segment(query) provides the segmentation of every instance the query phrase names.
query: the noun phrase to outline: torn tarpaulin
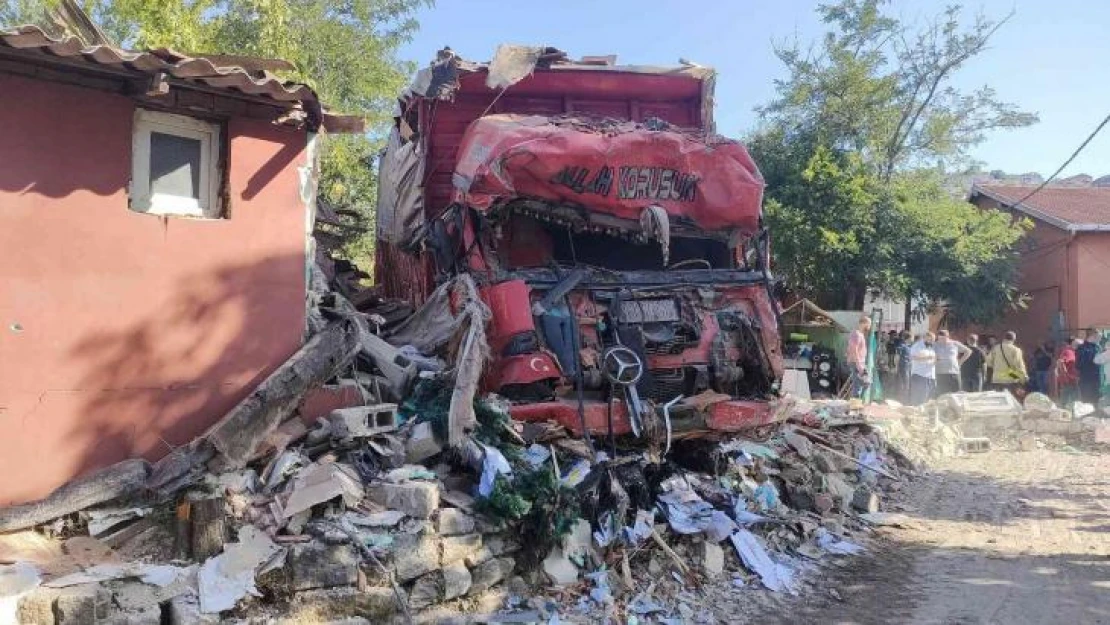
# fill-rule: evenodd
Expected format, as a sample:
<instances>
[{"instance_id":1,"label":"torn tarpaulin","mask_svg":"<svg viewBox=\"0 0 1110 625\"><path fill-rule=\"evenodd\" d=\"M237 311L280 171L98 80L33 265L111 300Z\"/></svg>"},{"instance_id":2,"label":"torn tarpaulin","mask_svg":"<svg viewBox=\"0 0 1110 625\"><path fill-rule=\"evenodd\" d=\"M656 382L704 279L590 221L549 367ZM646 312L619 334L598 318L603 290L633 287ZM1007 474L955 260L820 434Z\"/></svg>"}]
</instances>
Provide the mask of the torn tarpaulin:
<instances>
[{"instance_id":1,"label":"torn tarpaulin","mask_svg":"<svg viewBox=\"0 0 1110 625\"><path fill-rule=\"evenodd\" d=\"M392 345L412 345L422 353L428 355L441 351L448 345L457 345L456 353L448 356L448 361L456 364L453 370L455 380L448 414L447 443L453 447L460 445L476 423L473 405L480 378L489 356L489 347L486 337L486 325L490 317L489 307L482 301L473 278L468 274L463 274L438 288L415 314L400 325L386 338Z\"/></svg>"},{"instance_id":2,"label":"torn tarpaulin","mask_svg":"<svg viewBox=\"0 0 1110 625\"><path fill-rule=\"evenodd\" d=\"M840 555L856 555L864 551L864 547L846 540L839 539L832 534L825 528L818 528L816 535L816 540L819 547L830 553Z\"/></svg>"},{"instance_id":3,"label":"torn tarpaulin","mask_svg":"<svg viewBox=\"0 0 1110 625\"><path fill-rule=\"evenodd\" d=\"M769 589L777 592L788 591L792 594L796 594L793 573L791 569L772 560L766 550L756 537L749 530L740 529L731 536L731 540L745 567L759 575L763 585Z\"/></svg>"},{"instance_id":4,"label":"torn tarpaulin","mask_svg":"<svg viewBox=\"0 0 1110 625\"><path fill-rule=\"evenodd\" d=\"M671 491L658 496L659 507L675 532L681 534L692 534L704 532L713 523L715 510L713 506L704 500L682 482L675 482L679 485Z\"/></svg>"},{"instance_id":5,"label":"torn tarpaulin","mask_svg":"<svg viewBox=\"0 0 1110 625\"><path fill-rule=\"evenodd\" d=\"M496 448L489 446L481 445L483 452L482 470L478 492L479 496L484 497L489 497L493 490L497 476L502 475L508 477L512 477L512 468L503 454Z\"/></svg>"}]
</instances>

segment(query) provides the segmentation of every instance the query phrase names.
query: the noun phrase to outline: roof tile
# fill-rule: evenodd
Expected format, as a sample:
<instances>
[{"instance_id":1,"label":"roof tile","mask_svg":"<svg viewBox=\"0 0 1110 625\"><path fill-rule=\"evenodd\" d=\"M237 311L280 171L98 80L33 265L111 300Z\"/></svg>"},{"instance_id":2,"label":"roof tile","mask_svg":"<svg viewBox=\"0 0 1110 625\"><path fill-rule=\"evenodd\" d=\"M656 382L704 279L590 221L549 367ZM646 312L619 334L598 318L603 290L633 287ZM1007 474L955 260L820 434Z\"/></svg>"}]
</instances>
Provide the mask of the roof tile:
<instances>
[{"instance_id":1,"label":"roof tile","mask_svg":"<svg viewBox=\"0 0 1110 625\"><path fill-rule=\"evenodd\" d=\"M1040 219L1081 229L1094 226L1110 226L1110 187L1059 187L1047 186L1014 208ZM1035 190L1037 186L982 185L976 184L972 190L973 197L977 191L1006 204L1014 204Z\"/></svg>"}]
</instances>

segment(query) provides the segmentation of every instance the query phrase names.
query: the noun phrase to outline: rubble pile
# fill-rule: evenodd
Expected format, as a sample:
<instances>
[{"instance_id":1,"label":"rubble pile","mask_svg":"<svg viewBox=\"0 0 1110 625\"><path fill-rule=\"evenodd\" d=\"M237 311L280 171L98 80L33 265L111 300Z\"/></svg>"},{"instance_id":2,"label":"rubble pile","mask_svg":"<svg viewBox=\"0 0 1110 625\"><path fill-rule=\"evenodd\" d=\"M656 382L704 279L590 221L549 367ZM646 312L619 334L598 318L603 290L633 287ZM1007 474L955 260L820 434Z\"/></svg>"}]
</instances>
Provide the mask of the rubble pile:
<instances>
[{"instance_id":1,"label":"rubble pile","mask_svg":"<svg viewBox=\"0 0 1110 625\"><path fill-rule=\"evenodd\" d=\"M41 501L0 510L0 581L0 623L216 623L321 622L358 617L375 623L433 621L440 615L501 611L499 618L546 620L561 616L612 617L644 622L692 618L685 597L707 580L729 575L733 584L795 593L801 573L823 559L856 554L870 528L883 521L884 500L920 458L930 456L937 430L922 427L923 413L908 411L872 416L851 402L809 402L786 396L774 402L774 423L741 433L710 430L593 439L574 436L561 423L513 421L506 399L478 391L477 378L489 354L483 330L488 315L469 276L447 283L431 296L443 303L434 317L424 309L382 331L384 321L355 307L319 269L313 277L315 332L305 346L201 437L154 464L131 459L73 481ZM357 388L363 404L336 410L308 425L298 412L309 390L337 380Z\"/></svg>"},{"instance_id":2,"label":"rubble pile","mask_svg":"<svg viewBox=\"0 0 1110 625\"><path fill-rule=\"evenodd\" d=\"M883 491L897 484L900 468L873 427L843 404L793 403L785 421L758 436L729 436L675 441L670 453L622 445L615 454L596 451L555 424L512 422L502 399L490 395L473 401L477 425L461 446L446 446L446 418L454 392L448 378L429 375L419 381L403 406L385 403L336 410L309 430L293 417L272 430L250 461L234 469L220 452L206 463L202 476L166 497L150 486L162 467L155 467L140 495L132 491L2 538L0 583L10 581L14 623L247 623L299 613L324 621L355 616L378 622L431 619L440 603L465 611L506 609L552 615L566 610L542 599L544 587L582 593L580 609L632 615L681 615L681 603L668 602L668 584L685 589L728 572L738 583L792 592L797 572L823 556L855 553L862 548L852 541L869 527L868 514L880 511ZM511 592L487 593L511 580Z\"/></svg>"},{"instance_id":3,"label":"rubble pile","mask_svg":"<svg viewBox=\"0 0 1110 625\"><path fill-rule=\"evenodd\" d=\"M1070 410L1057 406L1048 396L1038 393L1030 393L1020 402L1008 392L989 391L977 393L957 393L941 396L918 409L901 407L902 412L918 414L918 419L932 424L933 429L949 428L957 436L953 442L951 435L942 437L944 445L951 446L954 442L961 451L976 452L987 451L993 447L1017 449L1026 451L1048 446L1057 448L1110 443L1110 419L1107 414L1088 405L1077 403ZM888 439L893 438L890 432L884 432Z\"/></svg>"},{"instance_id":4,"label":"rubble pile","mask_svg":"<svg viewBox=\"0 0 1110 625\"><path fill-rule=\"evenodd\" d=\"M669 455L655 462L650 451L606 454L579 479L573 470L563 469L564 481L574 482L582 516L546 554L539 569L524 572L533 585L555 587L553 592L510 597L510 604L544 622L555 616L581 622L716 622L695 595L702 584L727 578L735 588L760 587L775 592L797 593L801 575L825 559L862 553L864 538L874 525L883 524L885 493L899 489L910 465L898 461L902 453L889 447L868 420L846 402L793 402L786 420L761 432L676 441Z\"/></svg>"}]
</instances>

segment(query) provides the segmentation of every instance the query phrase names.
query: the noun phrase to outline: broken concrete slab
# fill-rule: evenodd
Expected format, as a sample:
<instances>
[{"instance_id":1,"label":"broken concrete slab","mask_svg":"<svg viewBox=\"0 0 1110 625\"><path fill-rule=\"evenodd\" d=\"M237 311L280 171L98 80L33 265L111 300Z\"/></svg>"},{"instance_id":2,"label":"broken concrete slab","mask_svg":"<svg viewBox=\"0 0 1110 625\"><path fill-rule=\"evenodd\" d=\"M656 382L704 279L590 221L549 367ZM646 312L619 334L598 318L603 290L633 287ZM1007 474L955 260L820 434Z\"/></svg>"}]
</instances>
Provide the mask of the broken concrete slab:
<instances>
[{"instance_id":1,"label":"broken concrete slab","mask_svg":"<svg viewBox=\"0 0 1110 625\"><path fill-rule=\"evenodd\" d=\"M576 583L579 577L579 568L571 561L560 547L554 547L542 563L542 568L544 572L553 584L557 586L567 586ZM479 567L474 570L477 571Z\"/></svg>"},{"instance_id":2,"label":"broken concrete slab","mask_svg":"<svg viewBox=\"0 0 1110 625\"><path fill-rule=\"evenodd\" d=\"M128 507L124 508L117 507L83 511L82 516L86 518L88 533L92 536L100 538L118 526L150 514L151 508L135 507Z\"/></svg>"},{"instance_id":3,"label":"broken concrete slab","mask_svg":"<svg viewBox=\"0 0 1110 625\"><path fill-rule=\"evenodd\" d=\"M519 551L522 547L519 541L515 538L504 533L497 533L484 536L484 545L488 547L493 556L500 556Z\"/></svg>"},{"instance_id":4,"label":"broken concrete slab","mask_svg":"<svg viewBox=\"0 0 1110 625\"><path fill-rule=\"evenodd\" d=\"M107 619L112 598L111 593L97 583L58 589L40 587L20 598L17 605L17 622L21 624L34 625L90 625L103 622Z\"/></svg>"},{"instance_id":5,"label":"broken concrete slab","mask_svg":"<svg viewBox=\"0 0 1110 625\"><path fill-rule=\"evenodd\" d=\"M437 570L420 577L414 584L409 596L409 607L414 610L421 610L444 601L444 582L443 573Z\"/></svg>"},{"instance_id":6,"label":"broken concrete slab","mask_svg":"<svg viewBox=\"0 0 1110 625\"><path fill-rule=\"evenodd\" d=\"M324 616L329 619L351 618L358 617L367 619L372 623L391 623L400 610L396 596L391 588L372 586L362 590L351 588L339 588L303 591L295 594L291 603L289 611L290 619L278 622L294 625L322 622Z\"/></svg>"},{"instance_id":7,"label":"broken concrete slab","mask_svg":"<svg viewBox=\"0 0 1110 625\"><path fill-rule=\"evenodd\" d=\"M469 590L472 583L472 576L466 565L462 562L456 562L444 566L442 570L444 589L444 600L450 600L465 595Z\"/></svg>"},{"instance_id":8,"label":"broken concrete slab","mask_svg":"<svg viewBox=\"0 0 1110 625\"><path fill-rule=\"evenodd\" d=\"M704 573L710 578L718 576L724 572L724 550L718 545L710 541L703 541L698 546L698 553L699 563Z\"/></svg>"},{"instance_id":9,"label":"broken concrete slab","mask_svg":"<svg viewBox=\"0 0 1110 625\"><path fill-rule=\"evenodd\" d=\"M589 522L584 519L580 519L571 527L571 531L563 538L563 552L572 560L576 562L583 562L585 559L594 555L592 528Z\"/></svg>"},{"instance_id":10,"label":"broken concrete slab","mask_svg":"<svg viewBox=\"0 0 1110 625\"><path fill-rule=\"evenodd\" d=\"M803 459L809 459L814 454L814 445L808 438L791 429L784 432L784 436L787 444L797 452Z\"/></svg>"},{"instance_id":11,"label":"broken concrete slab","mask_svg":"<svg viewBox=\"0 0 1110 625\"><path fill-rule=\"evenodd\" d=\"M443 501L448 504L465 512L471 512L475 501L473 497L466 493L458 490L447 490L442 496Z\"/></svg>"},{"instance_id":12,"label":"broken concrete slab","mask_svg":"<svg viewBox=\"0 0 1110 625\"><path fill-rule=\"evenodd\" d=\"M483 545L483 547L476 552L466 557L464 561L467 567L472 568L494 557L494 555L487 545Z\"/></svg>"},{"instance_id":13,"label":"broken concrete slab","mask_svg":"<svg viewBox=\"0 0 1110 625\"><path fill-rule=\"evenodd\" d=\"M466 558L475 554L482 548L483 542L483 538L481 534L476 533L460 536L452 536L441 538L441 557L440 564L444 565L465 560Z\"/></svg>"},{"instance_id":14,"label":"broken concrete slab","mask_svg":"<svg viewBox=\"0 0 1110 625\"><path fill-rule=\"evenodd\" d=\"M54 603L55 625L83 625L87 623L97 623L107 618L108 605L111 601L111 594L99 586L93 585L84 585L65 589L59 593Z\"/></svg>"},{"instance_id":15,"label":"broken concrete slab","mask_svg":"<svg viewBox=\"0 0 1110 625\"><path fill-rule=\"evenodd\" d=\"M468 595L474 595L484 592L510 576L515 568L515 559L506 557L492 559L475 567L471 573L472 577L472 583Z\"/></svg>"},{"instance_id":16,"label":"broken concrete slab","mask_svg":"<svg viewBox=\"0 0 1110 625\"><path fill-rule=\"evenodd\" d=\"M399 582L407 582L433 570L440 565L439 540L433 537L425 535L407 535L403 534L396 536L392 549L394 573Z\"/></svg>"},{"instance_id":17,"label":"broken concrete slab","mask_svg":"<svg viewBox=\"0 0 1110 625\"><path fill-rule=\"evenodd\" d=\"M436 439L432 426L430 422L421 422L414 426L405 445L406 453L406 462L410 464L418 464L442 452L442 446Z\"/></svg>"},{"instance_id":18,"label":"broken concrete slab","mask_svg":"<svg viewBox=\"0 0 1110 625\"><path fill-rule=\"evenodd\" d=\"M865 486L860 486L854 491L852 502L852 506L861 512L868 514L878 512L880 508L880 500L878 495L869 488Z\"/></svg>"},{"instance_id":19,"label":"broken concrete slab","mask_svg":"<svg viewBox=\"0 0 1110 625\"><path fill-rule=\"evenodd\" d=\"M290 585L295 591L346 586L352 586L358 581L358 556L353 545L328 545L315 543L292 546L286 563L290 576Z\"/></svg>"},{"instance_id":20,"label":"broken concrete slab","mask_svg":"<svg viewBox=\"0 0 1110 625\"><path fill-rule=\"evenodd\" d=\"M293 491L283 507L284 518L290 518L315 506L341 496L347 506L353 507L363 499L365 493L357 473L352 467L338 463L318 464L314 463L302 469L298 473L293 485Z\"/></svg>"},{"instance_id":21,"label":"broken concrete slab","mask_svg":"<svg viewBox=\"0 0 1110 625\"><path fill-rule=\"evenodd\" d=\"M458 509L454 508L444 508L439 511L436 522L437 522L436 529L439 534L445 536L452 536L473 533L476 527L476 523L473 517Z\"/></svg>"},{"instance_id":22,"label":"broken concrete slab","mask_svg":"<svg viewBox=\"0 0 1110 625\"><path fill-rule=\"evenodd\" d=\"M410 516L421 519L431 518L433 512L439 507L439 490L436 484L427 482L411 481L398 484L383 483L371 485L368 495L372 501L388 508L401 511Z\"/></svg>"},{"instance_id":23,"label":"broken concrete slab","mask_svg":"<svg viewBox=\"0 0 1110 625\"><path fill-rule=\"evenodd\" d=\"M216 625L221 621L217 615L202 614L200 610L199 598L194 593L186 593L173 598L169 601L166 609L169 625Z\"/></svg>"}]
</instances>

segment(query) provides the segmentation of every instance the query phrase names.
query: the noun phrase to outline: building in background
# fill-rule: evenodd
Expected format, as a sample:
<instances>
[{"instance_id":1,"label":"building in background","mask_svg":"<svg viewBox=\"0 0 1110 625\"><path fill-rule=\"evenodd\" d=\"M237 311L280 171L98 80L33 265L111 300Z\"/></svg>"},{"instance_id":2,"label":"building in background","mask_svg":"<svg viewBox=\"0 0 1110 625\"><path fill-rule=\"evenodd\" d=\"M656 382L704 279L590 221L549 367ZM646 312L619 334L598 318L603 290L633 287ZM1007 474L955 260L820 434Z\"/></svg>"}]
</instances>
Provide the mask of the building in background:
<instances>
[{"instance_id":1,"label":"building in background","mask_svg":"<svg viewBox=\"0 0 1110 625\"><path fill-rule=\"evenodd\" d=\"M1020 280L1018 288L1031 297L1027 309L1014 311L984 331L999 335L1008 330L1017 332L1020 344L1029 347L1049 339L1060 339L1088 328L1110 329L1110 234L1110 186L1048 186L1023 200L1036 186L975 185L971 188L969 201L982 208L998 209L1033 220L1034 227L1021 242Z\"/></svg>"}]
</instances>

